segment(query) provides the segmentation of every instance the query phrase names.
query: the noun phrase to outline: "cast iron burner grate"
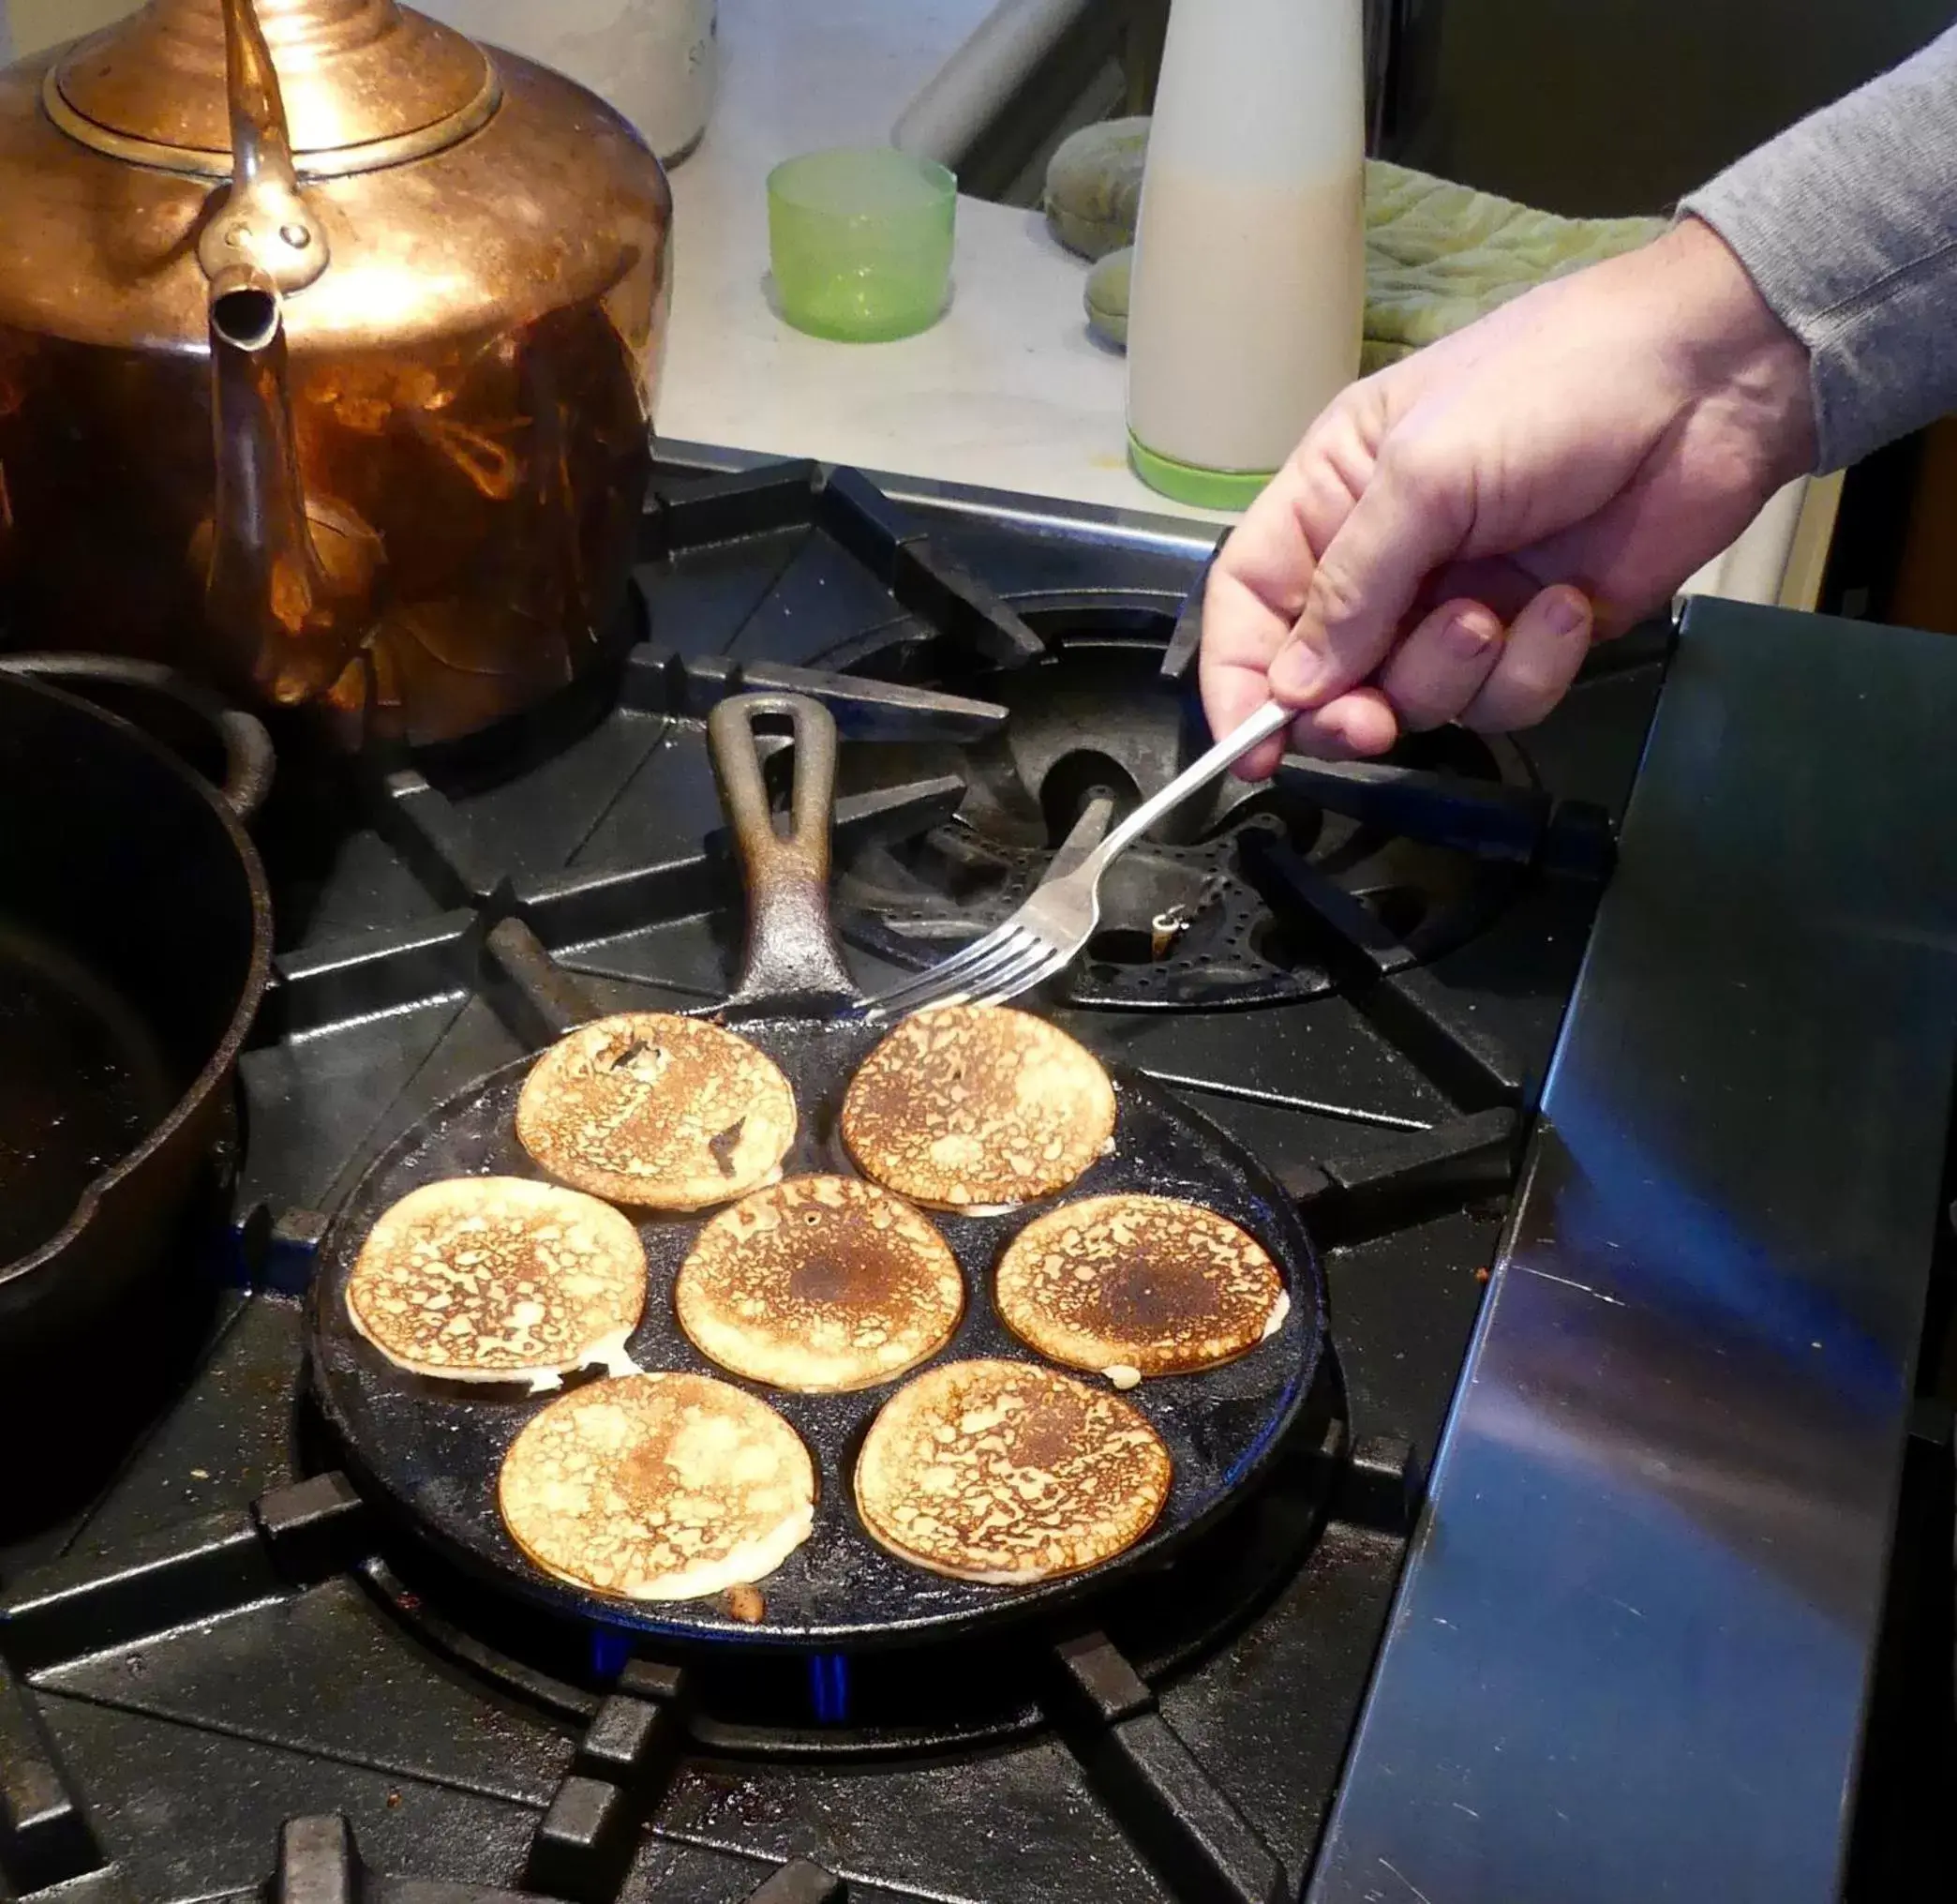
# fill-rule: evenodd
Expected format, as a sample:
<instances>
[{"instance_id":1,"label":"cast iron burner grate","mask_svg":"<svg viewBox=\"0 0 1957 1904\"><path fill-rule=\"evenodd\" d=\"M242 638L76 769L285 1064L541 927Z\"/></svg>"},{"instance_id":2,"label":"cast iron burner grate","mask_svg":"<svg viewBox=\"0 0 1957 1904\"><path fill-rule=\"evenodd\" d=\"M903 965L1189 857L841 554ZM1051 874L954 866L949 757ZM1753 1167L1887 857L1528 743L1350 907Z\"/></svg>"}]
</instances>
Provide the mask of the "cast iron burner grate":
<instances>
[{"instance_id":1,"label":"cast iron burner grate","mask_svg":"<svg viewBox=\"0 0 1957 1904\"><path fill-rule=\"evenodd\" d=\"M1420 962L1463 942L1503 903L1534 849L1546 802L1518 748L1450 728L1404 742L1392 768L1351 774L1295 758L1261 788L1230 777L1177 811L1117 862L1102 884L1102 926L1055 992L1074 1004L1176 1009L1267 1003L1315 996L1335 986L1316 913L1293 875L1328 881L1357 901L1380 930ZM856 852L839 868L838 918L846 937L899 966L925 967L1000 922L1029 893L1093 801L1116 819L1194 759L1210 740L1188 677L1193 649L1177 638L1177 608L1143 596L1076 595L1017 600L1013 606L1044 645L1038 661L1010 669L912 621L874 632L822 659L852 673L953 693L988 709L978 737L853 750L844 762L844 791L866 793L908 780L955 773L966 789L954 819L918 836ZM1371 787L1421 796L1397 815ZM1397 830L1426 820L1441 842Z\"/></svg>"},{"instance_id":2,"label":"cast iron burner grate","mask_svg":"<svg viewBox=\"0 0 1957 1904\"><path fill-rule=\"evenodd\" d=\"M246 1510L207 1515L149 1543L140 1567L52 1569L4 1603L6 1653L0 1660L0 1743L7 1747L0 1867L29 1895L87 1879L95 1904L124 1904L133 1897L104 1858L80 1795L31 1714L31 1688L63 1682L64 1670L96 1649L127 1650L195 1624L215 1626L271 1604L295 1605L350 1569L440 1657L577 1735L569 1764L533 1831L519 1879L524 1894L592 1902L616 1896L642 1830L689 1754L765 1749L774 1761L810 1747L859 1759L877 1749L936 1753L969 1742L955 1732L911 1732L893 1739L844 1729L794 1735L731 1725L701 1708L702 1672L640 1657L594 1654L574 1679L496 1652L477 1620L459 1626L379 1553L371 1513L344 1476L330 1471L261 1497ZM1096 1628L1050 1639L1019 1665L1027 1708L996 1731L1049 1727L1085 1768L1089 1783L1180 1898L1274 1904L1288 1893L1281 1864L1164 1717L1150 1681L1164 1668ZM504 1890L416 1887L367 1873L343 1819L308 1817L285 1822L271 1896L301 1904L338 1904L385 1897L403 1904L497 1904ZM1403 1538L1412 1520L1413 1486L1402 1451L1352 1463L1342 1505L1382 1521L1381 1533ZM844 1897L837 1880L797 1859L751 1895L766 1904ZM846 1698L848 1661L807 1661L809 1674ZM1255 1525L1238 1532L1261 1556L1274 1543Z\"/></svg>"},{"instance_id":3,"label":"cast iron burner grate","mask_svg":"<svg viewBox=\"0 0 1957 1904\"><path fill-rule=\"evenodd\" d=\"M879 743L844 752L839 791L908 824L839 845L835 916L844 937L899 968L922 969L998 922L1038 884L1058 846L1092 805L1102 825L1165 783L1207 742L1194 687L1205 569L1184 593L1105 590L995 594L935 547L931 537L855 471L837 470L814 488L799 465L726 479L747 519L780 520L800 511L879 578L907 614L820 650L806 666L643 651L627 667L625 695L636 704L695 718L740 688L786 687L825 701L845 738ZM1587 801L1553 801L1516 744L1452 728L1407 738L1391 762L1328 763L1291 757L1264 789L1229 779L1171 817L1118 862L1103 885L1103 922L1086 956L1049 989L1067 1004L1182 1011L1295 1001L1435 959L1481 932L1533 874L1602 879L1612 852L1608 816ZM731 527L729 516L703 514L685 532ZM925 808L956 787L951 810L934 823Z\"/></svg>"},{"instance_id":4,"label":"cast iron burner grate","mask_svg":"<svg viewBox=\"0 0 1957 1904\"><path fill-rule=\"evenodd\" d=\"M1290 839L1284 870L1338 991L1252 1012L1062 1013L1080 1037L1173 1088L1265 1158L1307 1218L1329 1281L1337 1387L1217 1546L993 1659L949 1654L905 1685L827 1655L811 1663L632 1654L594 1628L526 1620L452 1577L351 1485L302 1406L302 1306L327 1217L376 1154L459 1087L538 1047L587 1008L694 1009L724 994L739 905L696 723L716 699L743 686L797 688L827 701L850 742L964 747L999 723L971 697L814 664L854 630L925 625L970 678L1047 667L1068 631L1188 658L1193 560L949 506L912 516L850 472L784 466L663 479L638 577L651 638L630 650L604 703L477 766L398 759L334 766L288 753L260 830L281 929L273 987L242 1065L243 1150L208 1341L107 1491L48 1532L8 1532L0 1610L0 1893L72 1904L259 1899L504 1904L524 1897L642 1904L889 1904L901 1898L1259 1904L1294 1896L1310 1867L1388 1612L1429 1450L1451 1396L1540 1074L1610 854L1607 821L1627 789L1665 655L1624 650L1530 746L1544 787L1427 765L1328 769L1312 796L1329 815L1531 872L1484 928L1417 964L1401 918L1378 918ZM838 857L853 866L948 825L967 791L963 772L878 776L840 802Z\"/></svg>"}]
</instances>

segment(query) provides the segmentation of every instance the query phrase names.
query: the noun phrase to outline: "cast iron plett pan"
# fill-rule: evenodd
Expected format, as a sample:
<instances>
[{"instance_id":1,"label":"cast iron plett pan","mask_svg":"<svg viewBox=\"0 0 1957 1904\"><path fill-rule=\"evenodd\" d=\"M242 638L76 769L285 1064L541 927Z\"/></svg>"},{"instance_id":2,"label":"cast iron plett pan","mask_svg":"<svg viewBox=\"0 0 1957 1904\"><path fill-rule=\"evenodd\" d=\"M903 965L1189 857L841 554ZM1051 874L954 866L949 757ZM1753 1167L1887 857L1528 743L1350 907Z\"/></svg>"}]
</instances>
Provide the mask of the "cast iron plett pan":
<instances>
[{"instance_id":1,"label":"cast iron plett pan","mask_svg":"<svg viewBox=\"0 0 1957 1904\"><path fill-rule=\"evenodd\" d=\"M446 1177L487 1173L539 1176L514 1135L515 1106L530 1058L499 1070L446 1102L378 1159L339 1212L323 1244L313 1306L310 1366L316 1392L354 1477L455 1562L560 1613L674 1640L737 1640L780 1647L855 1648L941 1638L1042 1612L1102 1589L1129 1570L1159 1564L1257 1480L1305 1404L1324 1347L1325 1300L1321 1270L1292 1206L1274 1179L1215 1127L1133 1072L1111 1065L1119 1107L1114 1147L1065 1194L1000 1217L936 1217L966 1276L966 1316L940 1359L994 1356L1037 1360L998 1322L991 1293L993 1268L1008 1239L1030 1217L1068 1197L1128 1190L1178 1195L1219 1211L1260 1238L1280 1268L1292 1299L1283 1326L1244 1359L1207 1373L1146 1381L1129 1396L1161 1433L1175 1464L1172 1493L1154 1529L1125 1554L1084 1574L1018 1589L956 1582L910 1567L875 1544L862 1528L852 1500L854 1460L872 1418L904 1379L845 1395L799 1396L738 1381L701 1357L676 1326L672 1282L703 1219L650 1214L638 1222L651 1274L648 1310L629 1349L643 1369L711 1372L766 1397L799 1431L817 1462L819 1499L813 1537L759 1587L765 1609L759 1621L738 1621L720 1600L633 1604L585 1592L534 1569L505 1535L496 1505L499 1466L515 1435L548 1401L513 1388L450 1386L396 1370L351 1329L343 1293L363 1239L383 1210L414 1187ZM847 1080L882 1031L865 1023L828 924L827 880L836 731L827 710L800 697L755 694L723 701L708 723L713 757L747 878L751 917L742 976L734 996L711 1015L754 1042L780 1065L796 1089L801 1128L787 1171L851 1171L836 1125ZM791 826L778 835L755 745L757 718L787 724L794 738Z\"/></svg>"}]
</instances>

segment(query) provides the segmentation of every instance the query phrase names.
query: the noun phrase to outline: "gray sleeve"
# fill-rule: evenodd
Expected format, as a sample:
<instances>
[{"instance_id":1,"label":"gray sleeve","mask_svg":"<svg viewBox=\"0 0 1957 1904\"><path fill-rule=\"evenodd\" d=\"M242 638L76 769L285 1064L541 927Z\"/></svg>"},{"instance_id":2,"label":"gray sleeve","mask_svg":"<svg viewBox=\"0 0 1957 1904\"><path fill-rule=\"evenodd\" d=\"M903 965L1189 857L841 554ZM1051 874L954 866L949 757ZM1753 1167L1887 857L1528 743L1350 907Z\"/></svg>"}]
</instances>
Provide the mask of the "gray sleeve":
<instances>
[{"instance_id":1,"label":"gray sleeve","mask_svg":"<svg viewBox=\"0 0 1957 1904\"><path fill-rule=\"evenodd\" d=\"M1819 472L1840 468L1957 408L1957 29L1952 27L1910 60L1770 141L1683 201L1681 208L1710 224L1736 252L1770 307L1811 352Z\"/></svg>"}]
</instances>

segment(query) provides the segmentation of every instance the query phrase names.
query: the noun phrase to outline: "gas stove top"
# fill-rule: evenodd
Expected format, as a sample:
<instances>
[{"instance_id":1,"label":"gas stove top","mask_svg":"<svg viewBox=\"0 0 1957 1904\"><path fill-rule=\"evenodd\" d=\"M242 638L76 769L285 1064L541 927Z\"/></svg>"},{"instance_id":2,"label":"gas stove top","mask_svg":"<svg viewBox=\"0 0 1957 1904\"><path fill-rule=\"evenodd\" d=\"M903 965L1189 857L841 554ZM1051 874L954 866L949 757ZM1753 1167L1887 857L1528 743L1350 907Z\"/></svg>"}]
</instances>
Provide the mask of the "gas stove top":
<instances>
[{"instance_id":1,"label":"gas stove top","mask_svg":"<svg viewBox=\"0 0 1957 1904\"><path fill-rule=\"evenodd\" d=\"M488 743L433 757L336 761L288 737L273 798L255 827L276 900L276 978L242 1065L237 1124L168 1294L89 1344L95 1407L47 1445L0 1520L0 1893L30 1898L305 1898L655 1900L1278 1900L1352 1855L1344 1822L1378 1778L1362 1745L1397 1683L1378 1665L1422 1504L1515 1204L1526 1143L1611 866L1676 637L1661 624L1605 650L1553 720L1516 742L1427 736L1386 765L1291 764L1268 790L1236 789L1131 854L1096 944L1052 1005L1075 1036L1172 1087L1271 1167L1304 1212L1329 1280L1335 1366L1267 1483L1161 1572L984 1648L784 1657L678 1652L500 1602L360 1495L306 1392L303 1299L330 1216L378 1154L446 1096L596 1009L695 1009L727 991L742 911L701 732L706 711L742 687L789 687L825 701L844 735L836 840L839 927L866 987L928 962L1008 910L1073 827L1161 784L1201 742L1192 671L1206 543L1163 525L870 481L856 472L669 451L646 516L633 641L618 672ZM1373 1871L1325 1896L1396 1897Z\"/></svg>"}]
</instances>

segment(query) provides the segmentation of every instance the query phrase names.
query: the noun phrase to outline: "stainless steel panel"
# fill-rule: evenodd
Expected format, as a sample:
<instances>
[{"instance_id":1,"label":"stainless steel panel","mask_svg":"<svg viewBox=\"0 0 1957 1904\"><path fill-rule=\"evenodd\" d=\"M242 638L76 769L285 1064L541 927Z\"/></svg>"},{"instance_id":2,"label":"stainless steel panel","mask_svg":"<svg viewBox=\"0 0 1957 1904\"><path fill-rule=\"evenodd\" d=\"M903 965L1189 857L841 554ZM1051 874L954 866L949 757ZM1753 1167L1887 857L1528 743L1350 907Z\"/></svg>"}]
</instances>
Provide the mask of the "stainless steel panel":
<instances>
[{"instance_id":1,"label":"stainless steel panel","mask_svg":"<svg viewBox=\"0 0 1957 1904\"><path fill-rule=\"evenodd\" d=\"M1547 1085L1531 1162L1436 1468L1432 1495L1309 1895L1315 1904L1648 1904L1654 1898L1796 1904L1836 1895L1949 1135L1957 1030L1957 642L1703 600L1691 608L1626 821L1621 853Z\"/></svg>"}]
</instances>

